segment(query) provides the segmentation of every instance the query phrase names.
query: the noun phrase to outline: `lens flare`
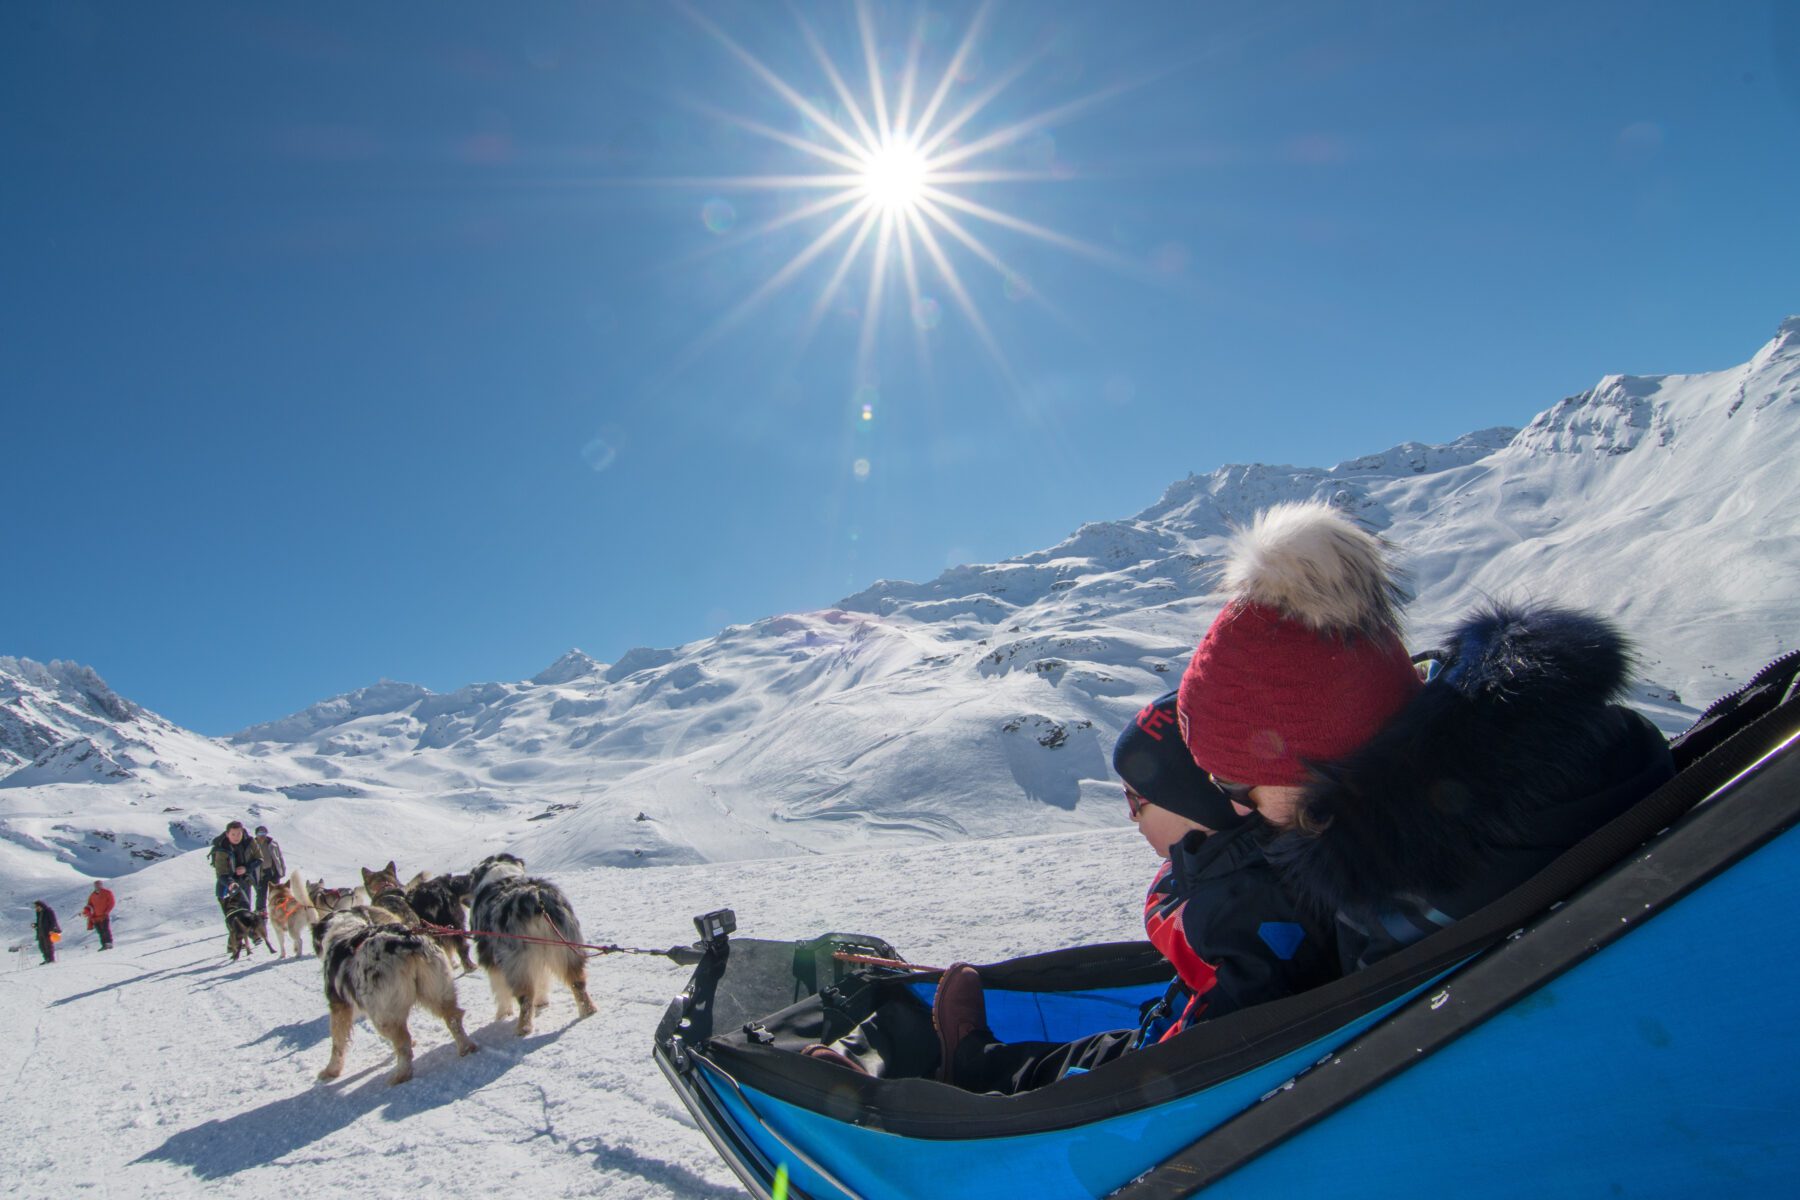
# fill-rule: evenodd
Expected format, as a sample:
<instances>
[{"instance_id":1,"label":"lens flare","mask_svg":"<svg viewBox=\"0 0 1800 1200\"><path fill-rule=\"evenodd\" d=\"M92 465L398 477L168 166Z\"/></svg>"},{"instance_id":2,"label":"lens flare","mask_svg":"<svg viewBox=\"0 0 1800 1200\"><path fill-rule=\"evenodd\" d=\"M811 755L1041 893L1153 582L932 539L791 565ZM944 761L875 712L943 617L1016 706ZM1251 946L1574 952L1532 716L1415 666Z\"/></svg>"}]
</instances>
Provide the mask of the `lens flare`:
<instances>
[{"instance_id":1,"label":"lens flare","mask_svg":"<svg viewBox=\"0 0 1800 1200\"><path fill-rule=\"evenodd\" d=\"M901 286L920 352L929 354L929 331L956 315L1011 383L1014 375L976 300L983 290L964 278L963 251L995 275L987 290L1008 300L1031 299L1064 320L982 236L995 229L1043 243L1139 277L1171 274L1166 263L1146 263L1029 221L966 194L973 186L989 199L995 185L1069 181L1073 177L1050 130L1156 76L1149 71L995 128L981 128L989 106L1043 57L1043 50L1006 65L984 61L976 49L993 5L982 3L932 85L920 69L926 43L944 18L924 13L905 38L878 37L871 3L854 4L862 61L839 63L809 23L797 14L799 34L830 91L814 81L789 82L693 4L681 3L684 14L794 111L787 129L694 99L690 106L797 155L793 168L778 174L666 178L647 182L706 188L722 195L730 189L767 189L817 197L716 244L722 250L810 219L824 223L823 229L701 336L686 358L740 324L817 262L832 263L798 342L806 346L829 314L849 312L861 320L855 373L867 375L889 292ZM714 235L731 231L737 214L713 209L702 218ZM866 262L867 285L851 283L852 270ZM860 304L844 295L853 287L867 288ZM925 294L925 286L940 292L946 304Z\"/></svg>"},{"instance_id":2,"label":"lens flare","mask_svg":"<svg viewBox=\"0 0 1800 1200\"><path fill-rule=\"evenodd\" d=\"M722 235L729 232L735 226L737 218L736 208L728 201L721 198L715 198L707 201L701 208L701 223L712 233Z\"/></svg>"}]
</instances>

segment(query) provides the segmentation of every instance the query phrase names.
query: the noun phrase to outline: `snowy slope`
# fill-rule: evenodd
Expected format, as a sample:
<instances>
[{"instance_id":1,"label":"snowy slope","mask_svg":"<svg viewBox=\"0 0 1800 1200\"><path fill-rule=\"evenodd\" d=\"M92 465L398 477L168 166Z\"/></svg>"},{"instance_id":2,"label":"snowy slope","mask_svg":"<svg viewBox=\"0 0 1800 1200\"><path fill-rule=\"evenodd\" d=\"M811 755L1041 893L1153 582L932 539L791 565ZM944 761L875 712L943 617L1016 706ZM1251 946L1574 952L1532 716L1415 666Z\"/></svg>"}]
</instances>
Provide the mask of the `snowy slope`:
<instances>
[{"instance_id":1,"label":"snowy slope","mask_svg":"<svg viewBox=\"0 0 1800 1200\"><path fill-rule=\"evenodd\" d=\"M529 680L475 684L445 695L388 680L217 742L187 734L117 698L78 668L0 667L2 727L20 765L0 782L0 903L144 862L108 850L105 832L165 851L242 814L324 850L372 813L404 813L438 831L446 848L468 830L550 867L673 865L1112 826L1117 811L1106 758L1116 732L1142 702L1170 687L1219 603L1212 576L1231 527L1273 502L1322 496L1344 506L1402 546L1420 590L1410 618L1419 645L1484 597L1551 597L1616 613L1641 644L1646 672L1635 699L1668 729L1792 643L1800 572L1800 473L1785 467L1800 448L1800 318L1744 364L1717 373L1649 378L1614 377L1545 411L1522 430L1482 430L1443 447L1407 444L1330 467L1230 466L1175 482L1155 505L1128 519L1087 524L1056 546L997 563L957 567L928 582L882 581L828 609L769 618L676 648L635 648L608 666L573 651Z\"/></svg>"},{"instance_id":2,"label":"snowy slope","mask_svg":"<svg viewBox=\"0 0 1800 1200\"><path fill-rule=\"evenodd\" d=\"M208 803L226 789L255 785L259 765L229 745L188 731L114 693L92 668L60 661L47 664L0 656L0 901L9 907L84 879L122 875L204 845L217 831L218 813Z\"/></svg>"},{"instance_id":3,"label":"snowy slope","mask_svg":"<svg viewBox=\"0 0 1800 1200\"><path fill-rule=\"evenodd\" d=\"M0 1110L0 1177L20 1200L95 1194L113 1198L233 1195L412 1197L603 1195L618 1200L722 1200L743 1194L653 1065L648 1051L654 1026L689 971L659 957L614 955L589 965L597 1016L578 1023L567 992L554 995L532 1038L517 1039L510 1022L494 1022L492 993L479 974L458 980L467 1029L482 1050L459 1059L443 1026L415 1012L416 1077L390 1088L388 1047L359 1020L341 1080L315 1083L330 1044L316 959L228 961L207 886L190 874L158 867L120 884L115 948L102 954L68 909L59 914L69 938L57 964L40 966L34 949L0 959ZM691 915L735 904L746 936L800 938L848 928L886 936L915 962L986 961L1075 942L1129 939L1155 857L1132 832L1108 832L700 867L594 868L562 877L589 938L655 949L692 941ZM392 833L381 844L406 863L428 861L418 845ZM847 901L842 879L860 880Z\"/></svg>"}]
</instances>

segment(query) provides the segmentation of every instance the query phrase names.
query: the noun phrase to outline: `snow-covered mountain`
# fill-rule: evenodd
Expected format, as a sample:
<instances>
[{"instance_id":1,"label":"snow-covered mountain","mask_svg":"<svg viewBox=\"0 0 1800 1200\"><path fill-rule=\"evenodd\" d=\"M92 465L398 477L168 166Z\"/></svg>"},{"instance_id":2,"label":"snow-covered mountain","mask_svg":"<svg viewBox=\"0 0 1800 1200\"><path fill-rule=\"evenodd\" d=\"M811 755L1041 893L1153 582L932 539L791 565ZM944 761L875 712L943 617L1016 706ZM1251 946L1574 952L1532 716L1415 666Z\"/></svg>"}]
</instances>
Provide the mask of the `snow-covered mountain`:
<instances>
[{"instance_id":1,"label":"snow-covered mountain","mask_svg":"<svg viewBox=\"0 0 1800 1200\"><path fill-rule=\"evenodd\" d=\"M249 777L256 764L231 746L182 728L116 694L92 668L72 663L0 657L0 892L9 904L31 883L67 887L72 879L121 875L203 845L214 835L209 815L192 816L171 798L195 791L213 793Z\"/></svg>"},{"instance_id":2,"label":"snow-covered mountain","mask_svg":"<svg viewBox=\"0 0 1800 1200\"><path fill-rule=\"evenodd\" d=\"M1251 464L1186 477L1136 517L1085 525L1057 546L993 564L957 567L928 582L882 581L828 609L769 618L673 649L636 648L609 666L572 651L527 681L476 684L445 695L388 680L218 741L197 737L117 697L87 668L0 658L0 899L122 870L184 848L232 816L257 816L277 827L291 858L331 874L388 857L345 831L416 822L430 867L457 866L506 846L538 866L681 864L1115 825L1121 809L1106 759L1117 731L1141 703L1170 687L1219 604L1212 575L1232 527L1272 502L1323 496L1349 509L1404 549L1419 593L1411 612L1415 644L1426 644L1469 606L1491 597L1554 598L1616 614L1644 651L1637 703L1670 729L1792 643L1800 610L1800 473L1780 464L1800 458L1800 318L1790 319L1747 364L1697 376L1609 377L1515 429L1489 429L1438 447L1410 443L1324 469Z\"/></svg>"}]
</instances>

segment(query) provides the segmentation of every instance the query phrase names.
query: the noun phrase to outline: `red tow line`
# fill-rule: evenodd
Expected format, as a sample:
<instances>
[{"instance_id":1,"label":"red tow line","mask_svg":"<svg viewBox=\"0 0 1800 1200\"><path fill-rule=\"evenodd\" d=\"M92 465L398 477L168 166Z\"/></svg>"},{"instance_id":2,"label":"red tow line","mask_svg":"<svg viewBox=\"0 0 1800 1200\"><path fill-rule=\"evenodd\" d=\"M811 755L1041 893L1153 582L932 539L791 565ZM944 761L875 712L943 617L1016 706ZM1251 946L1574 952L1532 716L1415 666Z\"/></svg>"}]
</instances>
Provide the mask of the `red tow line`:
<instances>
[{"instance_id":1,"label":"red tow line","mask_svg":"<svg viewBox=\"0 0 1800 1200\"><path fill-rule=\"evenodd\" d=\"M535 944L558 945L587 952L583 957L595 957L613 953L638 954L673 957L676 949L653 949L629 947L613 944L598 945L574 942L560 937L552 938L474 929L464 930L421 921L418 927L419 931L440 937L463 936L498 938L522 941Z\"/></svg>"}]
</instances>

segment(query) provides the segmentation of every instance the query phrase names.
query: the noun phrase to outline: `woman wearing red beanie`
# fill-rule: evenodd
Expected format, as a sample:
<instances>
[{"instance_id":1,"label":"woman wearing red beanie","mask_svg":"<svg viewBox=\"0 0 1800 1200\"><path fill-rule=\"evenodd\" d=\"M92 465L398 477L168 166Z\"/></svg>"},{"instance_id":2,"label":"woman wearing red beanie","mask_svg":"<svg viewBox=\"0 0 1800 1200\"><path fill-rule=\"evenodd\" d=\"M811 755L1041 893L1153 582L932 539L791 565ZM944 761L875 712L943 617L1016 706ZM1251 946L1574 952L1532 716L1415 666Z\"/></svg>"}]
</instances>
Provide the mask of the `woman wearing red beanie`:
<instances>
[{"instance_id":1,"label":"woman wearing red beanie","mask_svg":"<svg viewBox=\"0 0 1800 1200\"><path fill-rule=\"evenodd\" d=\"M1334 760L1358 748L1378 731L1420 690L1420 679L1400 638L1399 605L1403 598L1385 543L1323 503L1281 505L1262 513L1235 538L1224 578L1232 597L1197 647L1180 683L1178 707L1183 734L1197 764L1217 780L1252 788L1293 789L1307 782L1307 764ZM1292 800L1293 792L1270 792Z\"/></svg>"},{"instance_id":2,"label":"woman wearing red beanie","mask_svg":"<svg viewBox=\"0 0 1800 1200\"><path fill-rule=\"evenodd\" d=\"M1345 971L1365 966L1500 897L1669 778L1674 770L1663 736L1642 716L1614 703L1629 675L1630 653L1623 636L1602 616L1544 605L1494 607L1475 613L1451 631L1431 683L1422 683L1400 639L1398 608L1402 595L1385 543L1324 503L1282 505L1264 512L1235 540L1225 580L1233 596L1198 646L1178 689L1183 736L1195 760L1224 790L1288 832L1268 849L1297 893L1337 921L1339 959Z\"/></svg>"}]
</instances>

